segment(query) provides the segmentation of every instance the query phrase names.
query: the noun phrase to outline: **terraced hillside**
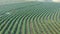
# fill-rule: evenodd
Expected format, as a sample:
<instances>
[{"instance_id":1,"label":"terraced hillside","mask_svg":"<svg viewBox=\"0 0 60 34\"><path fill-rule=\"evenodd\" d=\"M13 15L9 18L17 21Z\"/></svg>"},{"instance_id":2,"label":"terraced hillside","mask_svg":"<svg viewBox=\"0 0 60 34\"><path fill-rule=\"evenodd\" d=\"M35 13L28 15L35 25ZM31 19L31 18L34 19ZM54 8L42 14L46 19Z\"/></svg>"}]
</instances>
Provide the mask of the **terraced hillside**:
<instances>
[{"instance_id":1,"label":"terraced hillside","mask_svg":"<svg viewBox=\"0 0 60 34\"><path fill-rule=\"evenodd\" d=\"M25 3L20 3L7 5L0 6L0 34L60 34L60 4L58 3L48 3L44 2L46 3L38 2L29 2Z\"/></svg>"}]
</instances>

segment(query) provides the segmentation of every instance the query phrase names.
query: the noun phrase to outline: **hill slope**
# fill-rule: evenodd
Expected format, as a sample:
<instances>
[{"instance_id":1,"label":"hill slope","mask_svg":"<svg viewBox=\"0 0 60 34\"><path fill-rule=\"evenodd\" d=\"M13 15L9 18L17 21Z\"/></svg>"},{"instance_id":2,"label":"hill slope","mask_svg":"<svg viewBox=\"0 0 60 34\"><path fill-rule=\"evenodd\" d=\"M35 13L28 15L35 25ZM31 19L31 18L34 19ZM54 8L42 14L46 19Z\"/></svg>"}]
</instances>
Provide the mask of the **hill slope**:
<instances>
[{"instance_id":1,"label":"hill slope","mask_svg":"<svg viewBox=\"0 0 60 34\"><path fill-rule=\"evenodd\" d=\"M0 10L0 34L59 34L60 32L60 4L58 3L48 3L44 2L46 3L38 2L29 2L25 3L21 3L13 4L8 5L0 6L1 7Z\"/></svg>"}]
</instances>

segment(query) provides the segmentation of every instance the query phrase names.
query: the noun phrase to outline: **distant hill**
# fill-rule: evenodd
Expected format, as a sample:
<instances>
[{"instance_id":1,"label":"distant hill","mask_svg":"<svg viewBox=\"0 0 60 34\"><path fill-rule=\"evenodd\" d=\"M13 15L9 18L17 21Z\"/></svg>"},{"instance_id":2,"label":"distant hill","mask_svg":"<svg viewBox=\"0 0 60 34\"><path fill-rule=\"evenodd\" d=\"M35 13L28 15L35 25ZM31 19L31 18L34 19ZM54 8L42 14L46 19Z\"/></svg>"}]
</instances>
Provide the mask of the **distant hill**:
<instances>
[{"instance_id":1,"label":"distant hill","mask_svg":"<svg viewBox=\"0 0 60 34\"><path fill-rule=\"evenodd\" d=\"M60 2L60 0L0 0L0 5L9 4L16 3L27 2L34 1L45 2Z\"/></svg>"}]
</instances>

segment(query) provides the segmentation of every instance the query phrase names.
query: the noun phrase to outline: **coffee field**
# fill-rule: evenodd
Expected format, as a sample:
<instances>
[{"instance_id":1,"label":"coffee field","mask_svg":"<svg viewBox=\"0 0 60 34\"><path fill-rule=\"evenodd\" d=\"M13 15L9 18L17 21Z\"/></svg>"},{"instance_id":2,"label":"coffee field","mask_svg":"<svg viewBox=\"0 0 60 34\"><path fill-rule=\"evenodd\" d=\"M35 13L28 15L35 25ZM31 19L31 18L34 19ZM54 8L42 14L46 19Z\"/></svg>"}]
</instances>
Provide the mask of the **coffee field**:
<instances>
[{"instance_id":1,"label":"coffee field","mask_svg":"<svg viewBox=\"0 0 60 34\"><path fill-rule=\"evenodd\" d=\"M13 4L1 5L0 8L0 34L60 34L60 3L56 3L50 2L52 3L48 2L28 2L24 3L17 3Z\"/></svg>"}]
</instances>

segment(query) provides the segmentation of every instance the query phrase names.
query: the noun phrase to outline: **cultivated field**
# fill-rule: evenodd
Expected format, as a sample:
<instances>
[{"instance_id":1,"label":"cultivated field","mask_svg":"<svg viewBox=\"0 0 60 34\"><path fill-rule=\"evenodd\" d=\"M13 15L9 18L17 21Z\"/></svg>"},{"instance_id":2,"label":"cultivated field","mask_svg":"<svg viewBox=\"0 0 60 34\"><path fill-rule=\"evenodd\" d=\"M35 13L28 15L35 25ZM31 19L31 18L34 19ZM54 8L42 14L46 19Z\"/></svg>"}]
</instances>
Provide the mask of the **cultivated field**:
<instances>
[{"instance_id":1,"label":"cultivated field","mask_svg":"<svg viewBox=\"0 0 60 34\"><path fill-rule=\"evenodd\" d=\"M18 3L14 4L4 5L2 6L1 4L0 9L0 34L60 34L60 4L58 3L51 3L43 2L45 3L39 2L27 2L25 3Z\"/></svg>"}]
</instances>

